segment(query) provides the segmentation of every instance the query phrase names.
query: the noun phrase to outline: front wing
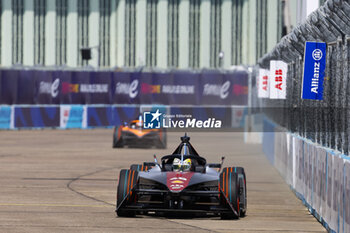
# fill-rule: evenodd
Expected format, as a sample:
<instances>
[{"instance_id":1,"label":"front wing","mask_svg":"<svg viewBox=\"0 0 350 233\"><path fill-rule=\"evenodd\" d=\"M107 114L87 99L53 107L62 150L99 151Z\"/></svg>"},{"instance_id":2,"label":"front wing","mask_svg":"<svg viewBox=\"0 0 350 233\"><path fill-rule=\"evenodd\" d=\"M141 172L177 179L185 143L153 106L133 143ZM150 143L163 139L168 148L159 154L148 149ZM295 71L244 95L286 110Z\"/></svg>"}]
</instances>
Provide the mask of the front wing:
<instances>
[{"instance_id":1,"label":"front wing","mask_svg":"<svg viewBox=\"0 0 350 233\"><path fill-rule=\"evenodd\" d=\"M178 193L174 193L167 190L155 189L141 189L135 186L129 194L124 199L116 209L116 211L120 209L128 211L134 211L137 213L143 214L148 212L181 213L188 213L217 214L221 213L229 214L233 214L239 218L239 215L222 191L207 191L185 190ZM148 197L150 198L143 198Z\"/></svg>"}]
</instances>

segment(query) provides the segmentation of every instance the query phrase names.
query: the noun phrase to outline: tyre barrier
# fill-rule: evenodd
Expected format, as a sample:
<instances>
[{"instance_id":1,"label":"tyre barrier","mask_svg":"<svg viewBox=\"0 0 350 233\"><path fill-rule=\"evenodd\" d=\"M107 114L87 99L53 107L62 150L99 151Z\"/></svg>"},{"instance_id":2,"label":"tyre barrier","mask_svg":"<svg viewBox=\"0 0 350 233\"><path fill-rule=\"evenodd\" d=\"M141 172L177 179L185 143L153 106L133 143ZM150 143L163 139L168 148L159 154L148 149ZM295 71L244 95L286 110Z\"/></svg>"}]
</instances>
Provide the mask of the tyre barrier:
<instances>
[{"instance_id":1,"label":"tyre barrier","mask_svg":"<svg viewBox=\"0 0 350 233\"><path fill-rule=\"evenodd\" d=\"M298 197L309 210L325 227L330 232L345 233L350 231L350 157L342 154L338 151L323 147L309 140L288 132L284 132L281 128L269 120L265 120L266 127L274 127L274 132L263 132L263 148L266 155ZM273 150L267 149L272 147Z\"/></svg>"}]
</instances>

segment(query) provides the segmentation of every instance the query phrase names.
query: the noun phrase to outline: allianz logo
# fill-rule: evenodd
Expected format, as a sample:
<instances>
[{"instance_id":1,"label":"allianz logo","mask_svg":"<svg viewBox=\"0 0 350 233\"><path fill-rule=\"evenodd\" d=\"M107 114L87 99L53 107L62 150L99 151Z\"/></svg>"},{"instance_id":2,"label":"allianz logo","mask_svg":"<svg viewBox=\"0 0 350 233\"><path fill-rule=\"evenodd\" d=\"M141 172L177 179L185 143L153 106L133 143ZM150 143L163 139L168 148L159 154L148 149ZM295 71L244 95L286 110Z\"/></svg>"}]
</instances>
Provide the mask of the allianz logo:
<instances>
[{"instance_id":1,"label":"allianz logo","mask_svg":"<svg viewBox=\"0 0 350 233\"><path fill-rule=\"evenodd\" d=\"M221 85L215 84L205 84L203 88L203 95L206 96L218 96L222 99L226 99L228 96L229 95L230 81L227 81Z\"/></svg>"},{"instance_id":2,"label":"allianz logo","mask_svg":"<svg viewBox=\"0 0 350 233\"><path fill-rule=\"evenodd\" d=\"M138 89L139 81L137 80L133 80L131 83L117 82L115 89L115 94L122 94L129 95L130 98L134 98L136 97L138 93Z\"/></svg>"}]
</instances>

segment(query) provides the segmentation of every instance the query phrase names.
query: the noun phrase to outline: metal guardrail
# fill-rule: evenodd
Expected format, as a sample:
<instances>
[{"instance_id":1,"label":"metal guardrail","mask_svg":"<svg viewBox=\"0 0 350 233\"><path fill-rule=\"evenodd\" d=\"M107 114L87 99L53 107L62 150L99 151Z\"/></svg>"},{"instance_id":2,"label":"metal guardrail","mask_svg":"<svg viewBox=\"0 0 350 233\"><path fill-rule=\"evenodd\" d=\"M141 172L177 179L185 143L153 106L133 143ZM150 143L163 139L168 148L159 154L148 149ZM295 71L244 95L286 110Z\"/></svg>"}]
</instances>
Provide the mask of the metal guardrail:
<instances>
[{"instance_id":1,"label":"metal guardrail","mask_svg":"<svg viewBox=\"0 0 350 233\"><path fill-rule=\"evenodd\" d=\"M315 12L314 12L301 24L294 28L292 32L281 39L281 40L271 52L263 56L258 62L258 66L262 68L268 68L270 60L282 60L288 63L287 88L287 96L285 100L277 100L265 99L257 102L262 111L274 121L292 132L297 133L301 136L312 140L324 146L338 150L345 154L349 154L350 131L350 76L349 72L350 56L350 0L329 0ZM327 43L327 58L323 100L319 101L301 99L301 91L303 71L303 61L304 47L306 41L322 41Z\"/></svg>"}]
</instances>

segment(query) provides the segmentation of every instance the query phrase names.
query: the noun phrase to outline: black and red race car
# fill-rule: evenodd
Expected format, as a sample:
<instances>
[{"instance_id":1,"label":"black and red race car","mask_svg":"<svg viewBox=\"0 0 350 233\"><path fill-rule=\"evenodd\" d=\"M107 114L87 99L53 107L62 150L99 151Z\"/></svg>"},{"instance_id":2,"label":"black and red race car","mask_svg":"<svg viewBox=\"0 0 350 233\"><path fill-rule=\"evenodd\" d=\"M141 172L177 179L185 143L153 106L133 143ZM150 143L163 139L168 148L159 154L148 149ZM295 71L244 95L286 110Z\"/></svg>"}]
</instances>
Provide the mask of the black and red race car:
<instances>
[{"instance_id":1,"label":"black and red race car","mask_svg":"<svg viewBox=\"0 0 350 233\"><path fill-rule=\"evenodd\" d=\"M171 214L179 215L190 214L190 216L203 215L214 215L219 216L223 219L236 219L246 215L247 204L246 176L243 167L226 167L220 172L224 160L223 156L221 163L213 164L207 163L206 159L200 156L189 141L189 137L186 135L181 138L181 143L171 155L167 155L161 158L160 165L154 155L155 162L145 162L141 165L134 164L128 169L124 169L120 171L119 181L117 195L116 212L118 216L127 217L131 217L137 214ZM173 164L175 160L183 162L188 159L191 159L191 166L188 171L174 169Z\"/></svg>"},{"instance_id":2,"label":"black and red race car","mask_svg":"<svg viewBox=\"0 0 350 233\"><path fill-rule=\"evenodd\" d=\"M157 148L163 149L167 147L167 138L166 133L164 129L144 129L143 126L142 117L139 117L139 119L131 121L130 123L119 126L114 127L113 138L113 148L118 148L126 146L135 147L141 147L145 148L154 146Z\"/></svg>"}]
</instances>

